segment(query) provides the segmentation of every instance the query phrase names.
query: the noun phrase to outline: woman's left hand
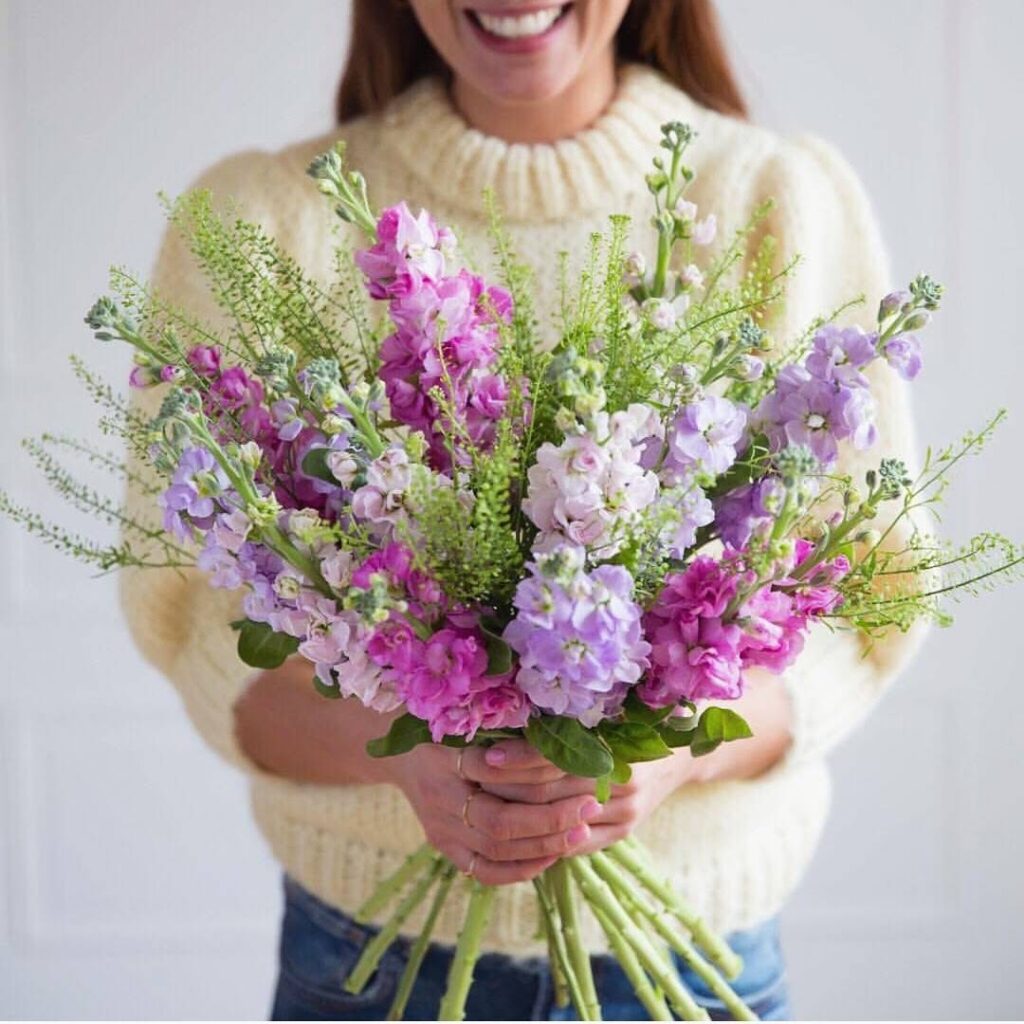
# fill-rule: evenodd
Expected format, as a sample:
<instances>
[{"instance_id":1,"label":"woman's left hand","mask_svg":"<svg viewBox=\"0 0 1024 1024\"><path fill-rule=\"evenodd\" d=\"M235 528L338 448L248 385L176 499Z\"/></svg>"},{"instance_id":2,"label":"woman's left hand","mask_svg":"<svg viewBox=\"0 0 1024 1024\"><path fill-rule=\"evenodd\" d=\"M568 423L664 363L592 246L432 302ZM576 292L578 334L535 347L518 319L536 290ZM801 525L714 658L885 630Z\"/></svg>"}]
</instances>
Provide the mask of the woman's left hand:
<instances>
[{"instance_id":1,"label":"woman's left hand","mask_svg":"<svg viewBox=\"0 0 1024 1024\"><path fill-rule=\"evenodd\" d=\"M664 759L634 764L632 778L628 783L613 786L609 800L603 805L601 814L590 822L590 836L586 842L572 851L574 855L593 853L626 837L659 806L670 793L692 779L694 760L685 748ZM510 802L540 804L595 791L595 780L586 778L566 776L556 781L534 785L492 782L482 786L488 793Z\"/></svg>"}]
</instances>

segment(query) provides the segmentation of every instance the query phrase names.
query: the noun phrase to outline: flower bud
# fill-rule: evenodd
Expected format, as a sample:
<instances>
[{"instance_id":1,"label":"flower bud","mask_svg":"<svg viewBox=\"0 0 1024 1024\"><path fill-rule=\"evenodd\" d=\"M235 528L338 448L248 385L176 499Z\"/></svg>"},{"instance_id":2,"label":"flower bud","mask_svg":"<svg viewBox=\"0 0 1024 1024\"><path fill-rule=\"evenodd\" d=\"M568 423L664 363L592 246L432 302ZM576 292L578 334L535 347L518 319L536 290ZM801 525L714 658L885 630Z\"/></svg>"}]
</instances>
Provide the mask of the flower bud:
<instances>
[{"instance_id":1,"label":"flower bud","mask_svg":"<svg viewBox=\"0 0 1024 1024\"><path fill-rule=\"evenodd\" d=\"M631 287L635 287L641 284L646 270L646 262L642 253L638 252L632 252L625 259L623 265L623 275L625 283Z\"/></svg>"},{"instance_id":2,"label":"flower bud","mask_svg":"<svg viewBox=\"0 0 1024 1024\"><path fill-rule=\"evenodd\" d=\"M703 273L697 265L690 263L680 273L679 277L684 288L694 288L698 289L702 287L704 282L704 278Z\"/></svg>"},{"instance_id":3,"label":"flower bud","mask_svg":"<svg viewBox=\"0 0 1024 1024\"><path fill-rule=\"evenodd\" d=\"M648 321L655 329L666 331L671 329L676 323L676 312L671 303L665 299L659 298L653 298L645 301L642 308Z\"/></svg>"},{"instance_id":4,"label":"flower bud","mask_svg":"<svg viewBox=\"0 0 1024 1024\"><path fill-rule=\"evenodd\" d=\"M880 301L878 312L878 320L881 321L899 312L911 297L908 291L900 290L888 294Z\"/></svg>"},{"instance_id":5,"label":"flower bud","mask_svg":"<svg viewBox=\"0 0 1024 1024\"><path fill-rule=\"evenodd\" d=\"M344 432L348 425L347 421L337 414L332 412L324 416L320 425L324 433L330 436L335 436Z\"/></svg>"},{"instance_id":6,"label":"flower bud","mask_svg":"<svg viewBox=\"0 0 1024 1024\"><path fill-rule=\"evenodd\" d=\"M238 447L237 456L241 464L255 471L259 466L262 460L263 455L262 450L258 444L254 441L247 441Z\"/></svg>"},{"instance_id":7,"label":"flower bud","mask_svg":"<svg viewBox=\"0 0 1024 1024\"><path fill-rule=\"evenodd\" d=\"M747 382L754 381L760 379L763 375L765 367L764 361L757 357L748 354L744 354L739 357L736 364L737 373L740 379Z\"/></svg>"}]
</instances>

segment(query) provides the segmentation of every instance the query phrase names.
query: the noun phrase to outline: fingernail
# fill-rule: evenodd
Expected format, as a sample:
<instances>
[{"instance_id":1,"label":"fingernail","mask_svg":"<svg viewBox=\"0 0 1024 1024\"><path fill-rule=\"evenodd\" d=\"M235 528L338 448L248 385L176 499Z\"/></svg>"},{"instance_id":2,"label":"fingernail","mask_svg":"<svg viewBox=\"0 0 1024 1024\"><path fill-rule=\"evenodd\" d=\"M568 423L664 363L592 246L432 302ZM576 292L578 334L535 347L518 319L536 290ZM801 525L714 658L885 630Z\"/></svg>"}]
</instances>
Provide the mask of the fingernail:
<instances>
[{"instance_id":1,"label":"fingernail","mask_svg":"<svg viewBox=\"0 0 1024 1024\"><path fill-rule=\"evenodd\" d=\"M570 846L575 846L580 844L586 840L589 834L589 828L584 824L573 827L567 834L567 841Z\"/></svg>"},{"instance_id":2,"label":"fingernail","mask_svg":"<svg viewBox=\"0 0 1024 1024\"><path fill-rule=\"evenodd\" d=\"M495 767L502 765L507 759L507 753L501 748L494 747L488 749L485 754L485 760L488 765Z\"/></svg>"},{"instance_id":3,"label":"fingernail","mask_svg":"<svg viewBox=\"0 0 1024 1024\"><path fill-rule=\"evenodd\" d=\"M581 812L581 816L584 822L590 822L597 818L601 812L601 805L596 801L591 801L584 805Z\"/></svg>"}]
</instances>

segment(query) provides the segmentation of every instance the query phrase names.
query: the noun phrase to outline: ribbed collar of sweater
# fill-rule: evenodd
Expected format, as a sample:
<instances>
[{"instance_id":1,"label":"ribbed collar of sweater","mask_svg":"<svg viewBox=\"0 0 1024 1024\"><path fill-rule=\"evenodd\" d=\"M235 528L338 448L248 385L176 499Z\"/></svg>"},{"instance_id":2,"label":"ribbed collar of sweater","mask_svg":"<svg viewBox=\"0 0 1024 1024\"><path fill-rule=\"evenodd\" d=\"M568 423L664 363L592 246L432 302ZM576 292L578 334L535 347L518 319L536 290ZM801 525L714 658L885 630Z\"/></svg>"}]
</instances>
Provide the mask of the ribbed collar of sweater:
<instances>
[{"instance_id":1,"label":"ribbed collar of sweater","mask_svg":"<svg viewBox=\"0 0 1024 1024\"><path fill-rule=\"evenodd\" d=\"M611 209L617 196L645 189L643 178L658 147L660 124L670 120L684 120L699 129L713 114L650 68L630 63L620 68L616 94L607 108L590 127L573 136L553 143L510 143L472 128L454 107L444 83L434 77L419 81L394 100L383 113L382 142L407 169L453 208L478 212L483 191L492 188L507 219L517 221L536 222Z\"/></svg>"}]
</instances>

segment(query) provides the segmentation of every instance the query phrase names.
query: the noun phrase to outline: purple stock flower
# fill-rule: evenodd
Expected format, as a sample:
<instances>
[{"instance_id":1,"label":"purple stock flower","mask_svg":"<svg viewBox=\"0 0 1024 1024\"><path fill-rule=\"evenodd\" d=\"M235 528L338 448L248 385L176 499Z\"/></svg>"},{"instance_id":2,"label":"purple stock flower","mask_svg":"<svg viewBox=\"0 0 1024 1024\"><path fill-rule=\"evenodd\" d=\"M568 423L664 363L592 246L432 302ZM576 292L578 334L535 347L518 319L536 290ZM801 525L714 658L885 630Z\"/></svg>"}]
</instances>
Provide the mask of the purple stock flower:
<instances>
[{"instance_id":1,"label":"purple stock flower","mask_svg":"<svg viewBox=\"0 0 1024 1024\"><path fill-rule=\"evenodd\" d=\"M780 511L785 497L785 488L781 480L776 477L765 477L752 484L743 485L730 491L717 501L715 512L715 521L720 538L730 547L739 548L746 546L754 532L763 524L770 522Z\"/></svg>"},{"instance_id":2,"label":"purple stock flower","mask_svg":"<svg viewBox=\"0 0 1024 1024\"><path fill-rule=\"evenodd\" d=\"M680 409L669 426L667 434L668 451L663 468L670 479L679 479L685 474L695 470L718 475L728 469L736 459L736 447L742 437L746 423L746 411L727 399L714 395L707 396Z\"/></svg>"},{"instance_id":3,"label":"purple stock flower","mask_svg":"<svg viewBox=\"0 0 1024 1024\"><path fill-rule=\"evenodd\" d=\"M520 666L515 682L537 707L552 713L571 716L592 727L621 702L626 687L637 682L648 665L649 646L642 636L640 610L632 598L633 579L622 566L603 565L588 574L578 567L571 578L551 578L545 568L553 562L542 559L528 566L531 575L519 584L514 602L519 614L505 629L504 638L519 656Z\"/></svg>"},{"instance_id":4,"label":"purple stock flower","mask_svg":"<svg viewBox=\"0 0 1024 1024\"><path fill-rule=\"evenodd\" d=\"M914 380L922 368L921 346L917 338L911 334L900 334L890 339L884 344L883 353L886 360L904 380Z\"/></svg>"},{"instance_id":5,"label":"purple stock flower","mask_svg":"<svg viewBox=\"0 0 1024 1024\"><path fill-rule=\"evenodd\" d=\"M210 453L205 448L193 447L184 450L172 478L172 482L160 497L159 502L164 509L164 527L181 541L193 538L196 529L207 530L212 525L214 515L219 506L215 504L214 498L220 495L228 485L227 478Z\"/></svg>"},{"instance_id":6,"label":"purple stock flower","mask_svg":"<svg viewBox=\"0 0 1024 1024\"><path fill-rule=\"evenodd\" d=\"M868 381L860 371L876 358L878 337L874 334L866 334L860 327L839 328L831 323L819 329L814 336L812 350L806 358L804 365L810 374L822 381L833 381L847 385L867 386Z\"/></svg>"}]
</instances>

